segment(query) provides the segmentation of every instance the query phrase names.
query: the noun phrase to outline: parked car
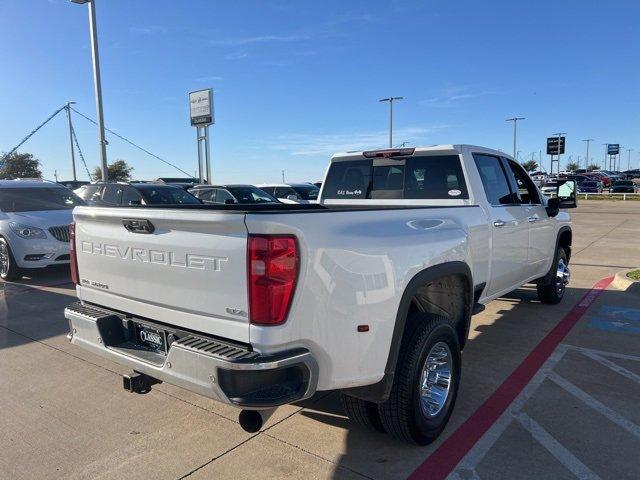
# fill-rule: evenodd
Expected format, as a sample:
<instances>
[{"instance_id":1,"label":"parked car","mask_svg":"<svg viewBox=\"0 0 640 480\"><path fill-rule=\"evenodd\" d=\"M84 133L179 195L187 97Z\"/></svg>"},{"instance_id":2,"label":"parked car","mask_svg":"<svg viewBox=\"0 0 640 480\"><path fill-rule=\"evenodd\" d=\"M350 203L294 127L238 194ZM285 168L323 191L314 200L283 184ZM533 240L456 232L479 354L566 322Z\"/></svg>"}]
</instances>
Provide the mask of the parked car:
<instances>
[{"instance_id":1,"label":"parked car","mask_svg":"<svg viewBox=\"0 0 640 480\"><path fill-rule=\"evenodd\" d=\"M317 391L341 390L346 411L354 422L383 426L388 433L409 443L428 444L442 432L453 410L461 379L461 350L465 344L472 314L485 304L529 282L536 284L540 302L553 304L562 301L569 278L572 233L569 215L559 208L576 206L574 181L559 182L554 198L545 199L520 164L498 151L464 144L337 154L331 159L319 204L262 206L245 204L242 209L194 210L175 205L161 209L135 208L135 217L125 219L118 208L79 207L74 211L72 272L80 302L65 309L72 343L134 370L123 379L126 391L145 392L161 380L240 408L239 423L246 431L257 432L276 407L310 397Z\"/></svg>"},{"instance_id":2,"label":"parked car","mask_svg":"<svg viewBox=\"0 0 640 480\"><path fill-rule=\"evenodd\" d=\"M27 271L54 265L69 263L69 241L68 226L72 221L72 210L75 206L84 205L83 201L67 188L56 183L46 181L0 180L0 278L7 280L17 279Z\"/></svg>"},{"instance_id":3,"label":"parked car","mask_svg":"<svg viewBox=\"0 0 640 480\"><path fill-rule=\"evenodd\" d=\"M71 180L67 180L69 181L58 181L57 183L66 187L67 188L71 190L75 190L84 185L86 185L90 183L89 181Z\"/></svg>"},{"instance_id":4,"label":"parked car","mask_svg":"<svg viewBox=\"0 0 640 480\"><path fill-rule=\"evenodd\" d=\"M550 180L552 181L548 181L542 186L541 190L542 194L546 196L550 196L556 193L558 186L558 180Z\"/></svg>"},{"instance_id":5,"label":"parked car","mask_svg":"<svg viewBox=\"0 0 640 480\"><path fill-rule=\"evenodd\" d=\"M290 184L261 184L256 186L273 196L284 203L297 203L301 204L312 203L316 203L319 195L320 189L312 183L292 183Z\"/></svg>"},{"instance_id":6,"label":"parked car","mask_svg":"<svg viewBox=\"0 0 640 480\"><path fill-rule=\"evenodd\" d=\"M77 190L78 195L89 205L108 206L165 205L202 204L202 202L181 187L167 184L143 183L108 183L100 182L94 184L86 185Z\"/></svg>"},{"instance_id":7,"label":"parked car","mask_svg":"<svg viewBox=\"0 0 640 480\"><path fill-rule=\"evenodd\" d=\"M578 193L602 193L602 187L599 181L592 180L587 180L589 181L584 181L578 184Z\"/></svg>"},{"instance_id":8,"label":"parked car","mask_svg":"<svg viewBox=\"0 0 640 480\"><path fill-rule=\"evenodd\" d=\"M161 177L149 183L164 185L171 185L179 187L187 190L195 186L200 184L197 178L188 177L184 178L180 177Z\"/></svg>"},{"instance_id":9,"label":"parked car","mask_svg":"<svg viewBox=\"0 0 640 480\"><path fill-rule=\"evenodd\" d=\"M590 177L595 177L603 183L603 187L608 187L612 182L611 178L606 174L600 171L594 171L590 172Z\"/></svg>"},{"instance_id":10,"label":"parked car","mask_svg":"<svg viewBox=\"0 0 640 480\"><path fill-rule=\"evenodd\" d=\"M632 180L617 180L611 185L610 190L611 193L636 193L636 186Z\"/></svg>"},{"instance_id":11,"label":"parked car","mask_svg":"<svg viewBox=\"0 0 640 480\"><path fill-rule=\"evenodd\" d=\"M204 203L219 204L260 204L279 203L277 199L270 195L266 192L252 185L242 185L198 185L188 191Z\"/></svg>"},{"instance_id":12,"label":"parked car","mask_svg":"<svg viewBox=\"0 0 640 480\"><path fill-rule=\"evenodd\" d=\"M537 171L530 174L531 177L538 187L540 187L547 181L548 177L547 173L541 171Z\"/></svg>"},{"instance_id":13,"label":"parked car","mask_svg":"<svg viewBox=\"0 0 640 480\"><path fill-rule=\"evenodd\" d=\"M585 181L593 180L588 176L579 174L569 174L564 177L569 179L574 180L579 184Z\"/></svg>"}]
</instances>

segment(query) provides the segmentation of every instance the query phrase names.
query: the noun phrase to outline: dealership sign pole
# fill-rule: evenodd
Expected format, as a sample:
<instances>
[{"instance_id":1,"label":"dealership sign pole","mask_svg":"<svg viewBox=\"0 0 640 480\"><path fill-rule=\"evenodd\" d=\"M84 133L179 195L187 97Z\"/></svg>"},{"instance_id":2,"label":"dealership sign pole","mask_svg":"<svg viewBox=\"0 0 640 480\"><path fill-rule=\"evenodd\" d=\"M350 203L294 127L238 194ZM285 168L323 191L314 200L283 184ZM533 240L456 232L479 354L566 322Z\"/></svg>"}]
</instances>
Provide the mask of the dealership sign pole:
<instances>
[{"instance_id":1,"label":"dealership sign pole","mask_svg":"<svg viewBox=\"0 0 640 480\"><path fill-rule=\"evenodd\" d=\"M190 121L192 126L196 127L198 159L198 172L199 183L204 183L205 174L202 159L202 150L201 143L204 142L206 173L206 183L212 184L210 156L209 126L215 123L213 104L213 90L210 88L189 93L190 115Z\"/></svg>"}]
</instances>

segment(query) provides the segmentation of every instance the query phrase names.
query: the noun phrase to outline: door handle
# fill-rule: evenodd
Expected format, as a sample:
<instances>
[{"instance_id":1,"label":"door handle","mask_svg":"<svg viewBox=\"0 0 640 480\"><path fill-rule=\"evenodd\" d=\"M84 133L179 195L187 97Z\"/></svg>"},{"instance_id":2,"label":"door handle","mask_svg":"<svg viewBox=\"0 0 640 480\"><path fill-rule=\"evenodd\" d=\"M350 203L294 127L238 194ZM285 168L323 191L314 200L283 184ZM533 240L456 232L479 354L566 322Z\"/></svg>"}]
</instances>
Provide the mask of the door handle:
<instances>
[{"instance_id":1,"label":"door handle","mask_svg":"<svg viewBox=\"0 0 640 480\"><path fill-rule=\"evenodd\" d=\"M528 222L532 223L537 221L539 219L538 215L533 215L528 217Z\"/></svg>"},{"instance_id":2,"label":"door handle","mask_svg":"<svg viewBox=\"0 0 640 480\"><path fill-rule=\"evenodd\" d=\"M501 227L505 226L506 222L502 220L497 220L493 222L493 225L496 227Z\"/></svg>"}]
</instances>

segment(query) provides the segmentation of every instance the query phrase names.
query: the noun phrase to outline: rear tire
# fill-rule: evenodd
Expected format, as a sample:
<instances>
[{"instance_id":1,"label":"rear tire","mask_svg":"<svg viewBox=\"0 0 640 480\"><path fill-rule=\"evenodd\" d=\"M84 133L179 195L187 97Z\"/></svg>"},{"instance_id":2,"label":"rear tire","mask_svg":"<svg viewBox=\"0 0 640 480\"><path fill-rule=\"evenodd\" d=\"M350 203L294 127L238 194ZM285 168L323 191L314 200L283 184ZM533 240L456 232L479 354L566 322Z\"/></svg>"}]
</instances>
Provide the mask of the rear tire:
<instances>
[{"instance_id":1,"label":"rear tire","mask_svg":"<svg viewBox=\"0 0 640 480\"><path fill-rule=\"evenodd\" d=\"M369 430L372 430L384 433L385 430L380 417L377 404L354 397L343 393L341 396L341 402L345 412L351 421Z\"/></svg>"},{"instance_id":2,"label":"rear tire","mask_svg":"<svg viewBox=\"0 0 640 480\"><path fill-rule=\"evenodd\" d=\"M0 278L7 281L15 280L21 278L21 271L16 263L10 247L6 239L0 237Z\"/></svg>"},{"instance_id":3,"label":"rear tire","mask_svg":"<svg viewBox=\"0 0 640 480\"><path fill-rule=\"evenodd\" d=\"M446 318L432 314L414 313L407 318L407 329L404 334L390 396L387 401L379 405L380 418L387 432L396 438L409 443L427 445L436 439L445 427L453 410L459 386L461 369L461 357L458 336Z\"/></svg>"},{"instance_id":4,"label":"rear tire","mask_svg":"<svg viewBox=\"0 0 640 480\"><path fill-rule=\"evenodd\" d=\"M550 274L551 280L549 283L537 283L537 290L538 298L542 303L549 304L556 304L560 303L564 295L570 276L568 268L568 261L566 251L560 246L556 253Z\"/></svg>"}]
</instances>

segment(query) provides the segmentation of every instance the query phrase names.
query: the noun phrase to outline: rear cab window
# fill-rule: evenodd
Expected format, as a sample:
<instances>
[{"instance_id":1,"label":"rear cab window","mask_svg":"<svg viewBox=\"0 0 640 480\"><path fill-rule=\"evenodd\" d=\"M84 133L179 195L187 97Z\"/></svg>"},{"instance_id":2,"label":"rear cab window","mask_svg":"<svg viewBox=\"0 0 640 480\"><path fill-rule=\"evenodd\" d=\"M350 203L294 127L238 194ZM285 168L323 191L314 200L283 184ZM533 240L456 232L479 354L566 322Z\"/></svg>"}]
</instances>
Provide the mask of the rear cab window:
<instances>
[{"instance_id":1,"label":"rear cab window","mask_svg":"<svg viewBox=\"0 0 640 480\"><path fill-rule=\"evenodd\" d=\"M332 162L323 188L322 200L364 200L368 199L391 200L469 200L468 189L459 155L455 154L433 155L417 155L393 158L379 158L338 161Z\"/></svg>"}]
</instances>

